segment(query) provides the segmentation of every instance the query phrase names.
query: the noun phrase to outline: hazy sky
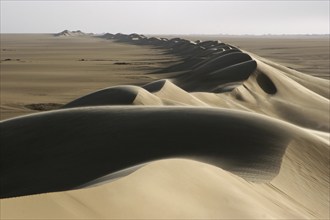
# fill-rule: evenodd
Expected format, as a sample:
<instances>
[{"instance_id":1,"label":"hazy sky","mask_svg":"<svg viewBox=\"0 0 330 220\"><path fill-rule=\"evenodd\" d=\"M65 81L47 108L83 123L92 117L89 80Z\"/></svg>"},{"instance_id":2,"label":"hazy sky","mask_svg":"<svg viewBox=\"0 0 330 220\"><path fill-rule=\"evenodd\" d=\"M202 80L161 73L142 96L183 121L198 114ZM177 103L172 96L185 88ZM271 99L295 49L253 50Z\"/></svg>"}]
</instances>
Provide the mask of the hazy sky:
<instances>
[{"instance_id":1,"label":"hazy sky","mask_svg":"<svg viewBox=\"0 0 330 220\"><path fill-rule=\"evenodd\" d=\"M289 34L329 34L329 1L258 1L131 1L24 1L1 0L1 33L52 33L59 32L65 29L74 30L78 29L86 32L101 33L106 32L115 33L119 32L126 33L134 32L148 34Z\"/></svg>"}]
</instances>

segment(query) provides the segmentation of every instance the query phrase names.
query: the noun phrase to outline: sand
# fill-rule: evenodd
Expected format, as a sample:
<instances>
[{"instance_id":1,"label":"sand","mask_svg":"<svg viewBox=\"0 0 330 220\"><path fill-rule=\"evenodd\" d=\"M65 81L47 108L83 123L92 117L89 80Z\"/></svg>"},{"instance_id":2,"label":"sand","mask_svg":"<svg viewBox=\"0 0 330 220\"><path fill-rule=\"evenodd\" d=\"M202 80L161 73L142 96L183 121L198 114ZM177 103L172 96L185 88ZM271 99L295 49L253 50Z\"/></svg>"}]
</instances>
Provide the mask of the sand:
<instances>
[{"instance_id":1,"label":"sand","mask_svg":"<svg viewBox=\"0 0 330 220\"><path fill-rule=\"evenodd\" d=\"M140 47L120 43L112 44L103 39L87 37L55 37L52 35L45 35L21 34L23 35L1 34L1 119L5 119L24 114L36 112L25 105L35 104L52 103L62 105L87 93L113 85L126 84L143 84L154 80L155 76L145 74L147 73L156 70L172 61L174 56L162 55L162 50L152 50L150 46ZM124 62L128 65L118 65L117 62ZM8 61L4 60L12 59Z\"/></svg>"},{"instance_id":2,"label":"sand","mask_svg":"<svg viewBox=\"0 0 330 220\"><path fill-rule=\"evenodd\" d=\"M1 219L70 219L180 219L329 219L329 172L330 166L329 125L329 81L323 77L315 77L287 67L264 57L254 51L241 50L234 46L216 41L193 42L179 38L172 39L148 38L142 35L107 34L102 38L91 36L62 36L39 35L13 36L11 46L9 37L6 42L11 49L20 42L24 45L28 40L34 43L29 52L35 68L43 67L45 72L33 76L34 68L29 72L19 68L18 61L1 61L4 74L2 93L5 98L1 105L6 119L0 122L1 138L1 178L7 181L1 181ZM42 98L27 93L22 96L24 81L32 76L42 84L58 86L54 91L43 88L47 96ZM37 57L36 48L38 37L54 47L47 51L55 53L42 61L42 57ZM117 60L107 60L108 72L90 56L109 57ZM29 84L26 91L43 91L39 84ZM52 70L62 64L72 67L55 74ZM35 110L44 112L25 115L31 111L21 106L32 105ZM152 64L142 65L135 59L145 59ZM14 111L10 108L15 102L19 103ZM68 42L71 54L64 46ZM88 67L95 71L84 72ZM310 68L310 63L305 63L305 68ZM158 63L150 62L151 57ZM57 88L61 90L56 97Z\"/></svg>"},{"instance_id":3,"label":"sand","mask_svg":"<svg viewBox=\"0 0 330 220\"><path fill-rule=\"evenodd\" d=\"M217 35L181 35L177 36L169 35L164 35L163 37L173 38L174 37L180 37L192 40L219 40L230 44L247 51L252 52L275 62L310 75L322 78L329 79L330 77L329 71L330 67L329 61L330 57L329 52L329 48L330 44L329 39L329 35L295 35L297 36L285 35L243 36Z\"/></svg>"}]
</instances>

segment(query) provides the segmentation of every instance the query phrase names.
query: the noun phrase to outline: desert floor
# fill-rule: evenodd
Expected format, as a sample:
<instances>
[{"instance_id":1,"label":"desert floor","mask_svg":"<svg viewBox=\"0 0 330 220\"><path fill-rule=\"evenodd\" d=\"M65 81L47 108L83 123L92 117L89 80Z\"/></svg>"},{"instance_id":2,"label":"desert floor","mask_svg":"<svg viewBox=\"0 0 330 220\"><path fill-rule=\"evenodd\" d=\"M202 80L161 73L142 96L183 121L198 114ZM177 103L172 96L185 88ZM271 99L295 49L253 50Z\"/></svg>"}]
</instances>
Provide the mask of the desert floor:
<instances>
[{"instance_id":1,"label":"desert floor","mask_svg":"<svg viewBox=\"0 0 330 220\"><path fill-rule=\"evenodd\" d=\"M5 119L33 112L35 111L25 107L30 104L47 103L53 103L55 108L59 104L64 104L78 97L106 87L122 84L143 84L156 79L157 77L148 73L167 65L176 59L174 56L164 55L162 50L154 50L149 46L143 47L120 43L113 43L108 40L97 38L86 37L64 38L59 38L52 35L32 35L34 34L21 35L3 34L1 37L1 119Z\"/></svg>"}]
</instances>

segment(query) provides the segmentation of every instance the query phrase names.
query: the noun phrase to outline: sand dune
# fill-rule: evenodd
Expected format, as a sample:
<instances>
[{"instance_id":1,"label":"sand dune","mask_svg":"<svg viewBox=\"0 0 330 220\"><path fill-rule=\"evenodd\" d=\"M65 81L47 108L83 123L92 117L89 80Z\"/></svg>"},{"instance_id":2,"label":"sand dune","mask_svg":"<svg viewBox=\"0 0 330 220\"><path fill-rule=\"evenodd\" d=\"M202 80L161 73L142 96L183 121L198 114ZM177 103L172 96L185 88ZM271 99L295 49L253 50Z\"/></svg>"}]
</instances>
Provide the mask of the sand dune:
<instances>
[{"instance_id":1,"label":"sand dune","mask_svg":"<svg viewBox=\"0 0 330 220\"><path fill-rule=\"evenodd\" d=\"M88 34L83 32L79 30L75 31L63 30L65 31L60 32L56 34L53 35L55 36L60 37L79 36L92 35L94 35L90 33Z\"/></svg>"},{"instance_id":2,"label":"sand dune","mask_svg":"<svg viewBox=\"0 0 330 220\"><path fill-rule=\"evenodd\" d=\"M312 216L307 210L296 201L290 199L284 194L271 184L260 184L250 183L226 171L206 164L193 161L179 160L164 160L147 165L129 176L101 186L78 190L24 197L17 199L1 200L4 211L1 216L14 218L31 217L39 219L50 218L69 218L82 219L103 218L126 219L130 218L137 219L171 219L175 218L196 219L273 219L301 219ZM19 213L13 207L21 207Z\"/></svg>"},{"instance_id":3,"label":"sand dune","mask_svg":"<svg viewBox=\"0 0 330 220\"><path fill-rule=\"evenodd\" d=\"M174 157L200 157L212 164L218 164L231 170L247 169L255 175L263 171L263 178L268 178L264 173L277 173L285 148L291 138L288 129L283 125L252 113L239 112L217 109L211 109L184 107L96 107L94 108L76 108L23 117L2 122L1 127L2 132L1 137L6 144L3 148L2 171L3 178L7 180L2 187L7 190L0 196L8 197L68 189L81 185L88 181L106 174L153 160ZM26 147L17 149L23 143L34 143ZM244 141L235 138L236 132L241 133L241 137ZM44 125L49 123L53 125L49 128L43 129ZM15 172L20 163L23 165L20 170ZM16 134L22 138L15 140ZM17 150L23 153L17 155ZM37 161L34 158L43 158ZM21 182L17 187L16 182Z\"/></svg>"},{"instance_id":4,"label":"sand dune","mask_svg":"<svg viewBox=\"0 0 330 220\"><path fill-rule=\"evenodd\" d=\"M191 41L179 38L170 39L151 37L135 34L128 35L106 33L102 38L121 43L154 46L178 57L178 62L153 73L163 79L142 85L130 85L114 86L96 91L69 102L59 109L0 121L1 138L1 175L1 194L1 217L8 218L177 218L294 219L329 219L329 162L330 158L329 135L329 81L304 74L219 41Z\"/></svg>"}]
</instances>

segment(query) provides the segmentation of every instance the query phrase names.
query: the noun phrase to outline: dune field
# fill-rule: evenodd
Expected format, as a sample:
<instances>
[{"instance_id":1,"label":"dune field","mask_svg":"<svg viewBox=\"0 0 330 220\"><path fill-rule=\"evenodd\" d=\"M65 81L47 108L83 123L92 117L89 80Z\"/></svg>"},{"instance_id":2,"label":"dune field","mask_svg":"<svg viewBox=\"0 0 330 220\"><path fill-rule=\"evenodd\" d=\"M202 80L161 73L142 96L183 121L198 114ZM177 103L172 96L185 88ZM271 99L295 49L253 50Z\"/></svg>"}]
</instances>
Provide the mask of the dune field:
<instances>
[{"instance_id":1,"label":"dune field","mask_svg":"<svg viewBox=\"0 0 330 220\"><path fill-rule=\"evenodd\" d=\"M114 34L94 35L81 32L64 31L58 34L2 35L1 40L1 195L1 219L329 219L330 185L330 115L329 52L327 38L306 38L286 49L292 39L246 39L237 38L219 39L195 36L179 37ZM304 46L312 51L312 55L304 50ZM304 62L310 55L314 58Z\"/></svg>"}]
</instances>

